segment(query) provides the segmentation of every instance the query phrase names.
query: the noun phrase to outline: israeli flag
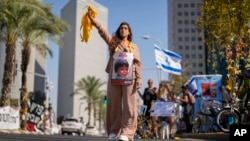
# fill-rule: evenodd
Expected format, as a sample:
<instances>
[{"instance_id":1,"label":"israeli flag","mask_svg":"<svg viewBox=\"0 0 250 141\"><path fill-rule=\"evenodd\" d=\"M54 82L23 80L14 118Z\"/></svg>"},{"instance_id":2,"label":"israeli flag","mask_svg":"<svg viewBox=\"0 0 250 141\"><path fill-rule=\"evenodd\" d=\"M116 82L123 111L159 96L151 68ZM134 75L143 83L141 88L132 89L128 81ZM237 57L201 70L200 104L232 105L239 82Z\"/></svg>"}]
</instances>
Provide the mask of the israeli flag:
<instances>
[{"instance_id":1,"label":"israeli flag","mask_svg":"<svg viewBox=\"0 0 250 141\"><path fill-rule=\"evenodd\" d=\"M171 73L178 75L181 75L181 63L180 65L182 57L182 56L176 53L165 49L161 49L159 46L155 45L154 45L156 61L157 68L160 68L165 71Z\"/></svg>"},{"instance_id":2,"label":"israeli flag","mask_svg":"<svg viewBox=\"0 0 250 141\"><path fill-rule=\"evenodd\" d=\"M186 83L188 84L186 84L188 89L193 95L198 94L198 89L196 79L197 78L193 77Z\"/></svg>"}]
</instances>

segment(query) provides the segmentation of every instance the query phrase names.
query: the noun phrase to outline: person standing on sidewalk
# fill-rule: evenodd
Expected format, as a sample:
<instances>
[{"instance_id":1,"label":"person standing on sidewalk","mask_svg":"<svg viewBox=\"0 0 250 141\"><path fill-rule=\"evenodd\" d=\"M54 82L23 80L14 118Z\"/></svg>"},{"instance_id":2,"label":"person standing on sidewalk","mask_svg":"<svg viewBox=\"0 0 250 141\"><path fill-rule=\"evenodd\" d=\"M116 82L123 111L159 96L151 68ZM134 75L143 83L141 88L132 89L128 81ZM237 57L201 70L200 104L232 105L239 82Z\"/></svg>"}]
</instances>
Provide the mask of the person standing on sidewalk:
<instances>
[{"instance_id":1,"label":"person standing on sidewalk","mask_svg":"<svg viewBox=\"0 0 250 141\"><path fill-rule=\"evenodd\" d=\"M192 128L192 126L190 120L191 118L192 106L189 102L188 93L189 92L186 87L187 86L181 86L181 91L182 91L180 95L182 96L178 97L177 96L177 100L178 100L182 103L183 109L183 119L186 125L186 132L189 133L193 130L191 130Z\"/></svg>"},{"instance_id":2,"label":"person standing on sidewalk","mask_svg":"<svg viewBox=\"0 0 250 141\"><path fill-rule=\"evenodd\" d=\"M110 35L104 27L91 16L91 12L90 10L88 16L91 22L97 29L100 35L108 45L109 53L110 54L108 63L106 69L107 74L108 73L109 77L107 86L107 115L106 117L107 121L106 125L107 133L109 137L109 140L116 140L117 138L121 141L134 141L134 135L136 131L137 127L137 115L138 117L137 109L136 92L140 88L142 84L141 75L142 74L141 69L141 64L139 52L137 45L132 43L132 31L130 25L126 22L122 22L117 29L113 36ZM114 57L118 53L123 53L126 55L132 54L133 58L132 65L132 84L126 85L122 85L112 84L112 76Z\"/></svg>"},{"instance_id":3,"label":"person standing on sidewalk","mask_svg":"<svg viewBox=\"0 0 250 141\"><path fill-rule=\"evenodd\" d=\"M150 119L150 112L152 105L152 103L155 99L156 101L156 93L157 89L158 88L154 87L154 83L152 79L148 79L148 87L145 88L143 94L138 90L138 93L141 98L143 101L143 105L147 106L147 111L146 109L145 117L148 119Z\"/></svg>"},{"instance_id":4,"label":"person standing on sidewalk","mask_svg":"<svg viewBox=\"0 0 250 141\"><path fill-rule=\"evenodd\" d=\"M157 99L157 94L156 96L157 90L156 86L155 88L154 85L153 81L152 79L148 79L148 87L145 88L143 94L138 90L138 93L141 98L143 101L143 105L147 106L146 112L145 113L145 117L152 125L152 138L158 138L158 131L157 131L158 129L154 126L155 124L153 122L155 118L156 120L156 117L151 117L151 110L153 102Z\"/></svg>"}]
</instances>

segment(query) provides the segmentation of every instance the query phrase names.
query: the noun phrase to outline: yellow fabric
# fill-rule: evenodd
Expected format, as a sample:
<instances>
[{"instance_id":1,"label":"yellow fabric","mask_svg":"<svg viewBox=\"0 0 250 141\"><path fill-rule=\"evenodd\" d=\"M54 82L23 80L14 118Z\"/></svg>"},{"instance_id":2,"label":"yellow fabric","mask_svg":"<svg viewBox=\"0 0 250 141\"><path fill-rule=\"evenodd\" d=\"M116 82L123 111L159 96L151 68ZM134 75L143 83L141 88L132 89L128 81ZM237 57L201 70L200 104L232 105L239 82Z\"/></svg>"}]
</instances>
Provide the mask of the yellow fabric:
<instances>
[{"instance_id":1,"label":"yellow fabric","mask_svg":"<svg viewBox=\"0 0 250 141\"><path fill-rule=\"evenodd\" d=\"M132 47L131 42L129 42L128 45L130 52L131 54L133 50ZM115 52L117 52L118 48L117 46L115 49Z\"/></svg>"},{"instance_id":2,"label":"yellow fabric","mask_svg":"<svg viewBox=\"0 0 250 141\"><path fill-rule=\"evenodd\" d=\"M95 18L97 14L96 10L94 10L89 4L88 9L88 10L84 15L83 13L80 29L80 33L81 41L84 42L88 42L90 35L90 31L92 30L92 26L93 26L88 16L89 12L91 13L91 17L94 18Z\"/></svg>"}]
</instances>

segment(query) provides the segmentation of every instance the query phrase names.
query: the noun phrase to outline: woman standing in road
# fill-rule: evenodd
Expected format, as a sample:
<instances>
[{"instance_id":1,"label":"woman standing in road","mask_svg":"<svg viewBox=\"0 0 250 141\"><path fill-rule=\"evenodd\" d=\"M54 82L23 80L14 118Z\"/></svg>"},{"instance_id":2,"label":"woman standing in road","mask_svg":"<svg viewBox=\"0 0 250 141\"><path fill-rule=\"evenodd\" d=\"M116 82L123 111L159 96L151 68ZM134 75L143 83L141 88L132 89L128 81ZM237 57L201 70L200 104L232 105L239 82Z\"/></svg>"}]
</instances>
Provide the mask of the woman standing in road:
<instances>
[{"instance_id":1,"label":"woman standing in road","mask_svg":"<svg viewBox=\"0 0 250 141\"><path fill-rule=\"evenodd\" d=\"M132 43L132 31L129 24L126 22L122 22L117 29L113 37L105 30L101 24L94 19L91 15L91 11L90 10L88 16L92 24L96 27L99 32L100 36L104 39L108 46L110 57L105 71L109 74L107 93L107 115L106 119L107 119L106 129L109 136L109 140L116 140L117 136L119 139L119 141L134 141L134 135L136 131L137 127L137 109L136 94L137 90L141 87L142 82L141 81L141 64L138 46ZM123 56L123 60L127 56L133 57L132 62L132 80L131 82L119 84L117 82L116 84L112 83L112 75L114 68L115 56Z\"/></svg>"}]
</instances>

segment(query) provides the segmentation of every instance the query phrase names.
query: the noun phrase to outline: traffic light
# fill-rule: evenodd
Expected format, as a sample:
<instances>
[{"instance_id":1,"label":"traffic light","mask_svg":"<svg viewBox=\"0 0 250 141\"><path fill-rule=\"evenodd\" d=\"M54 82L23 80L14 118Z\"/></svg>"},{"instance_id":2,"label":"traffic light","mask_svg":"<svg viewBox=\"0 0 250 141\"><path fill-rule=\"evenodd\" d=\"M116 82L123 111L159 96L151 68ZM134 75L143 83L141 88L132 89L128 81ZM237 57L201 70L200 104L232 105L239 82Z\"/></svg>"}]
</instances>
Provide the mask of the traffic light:
<instances>
[{"instance_id":1,"label":"traffic light","mask_svg":"<svg viewBox=\"0 0 250 141\"><path fill-rule=\"evenodd\" d=\"M108 96L104 95L103 102L103 104L106 104L107 102L107 97Z\"/></svg>"}]
</instances>

